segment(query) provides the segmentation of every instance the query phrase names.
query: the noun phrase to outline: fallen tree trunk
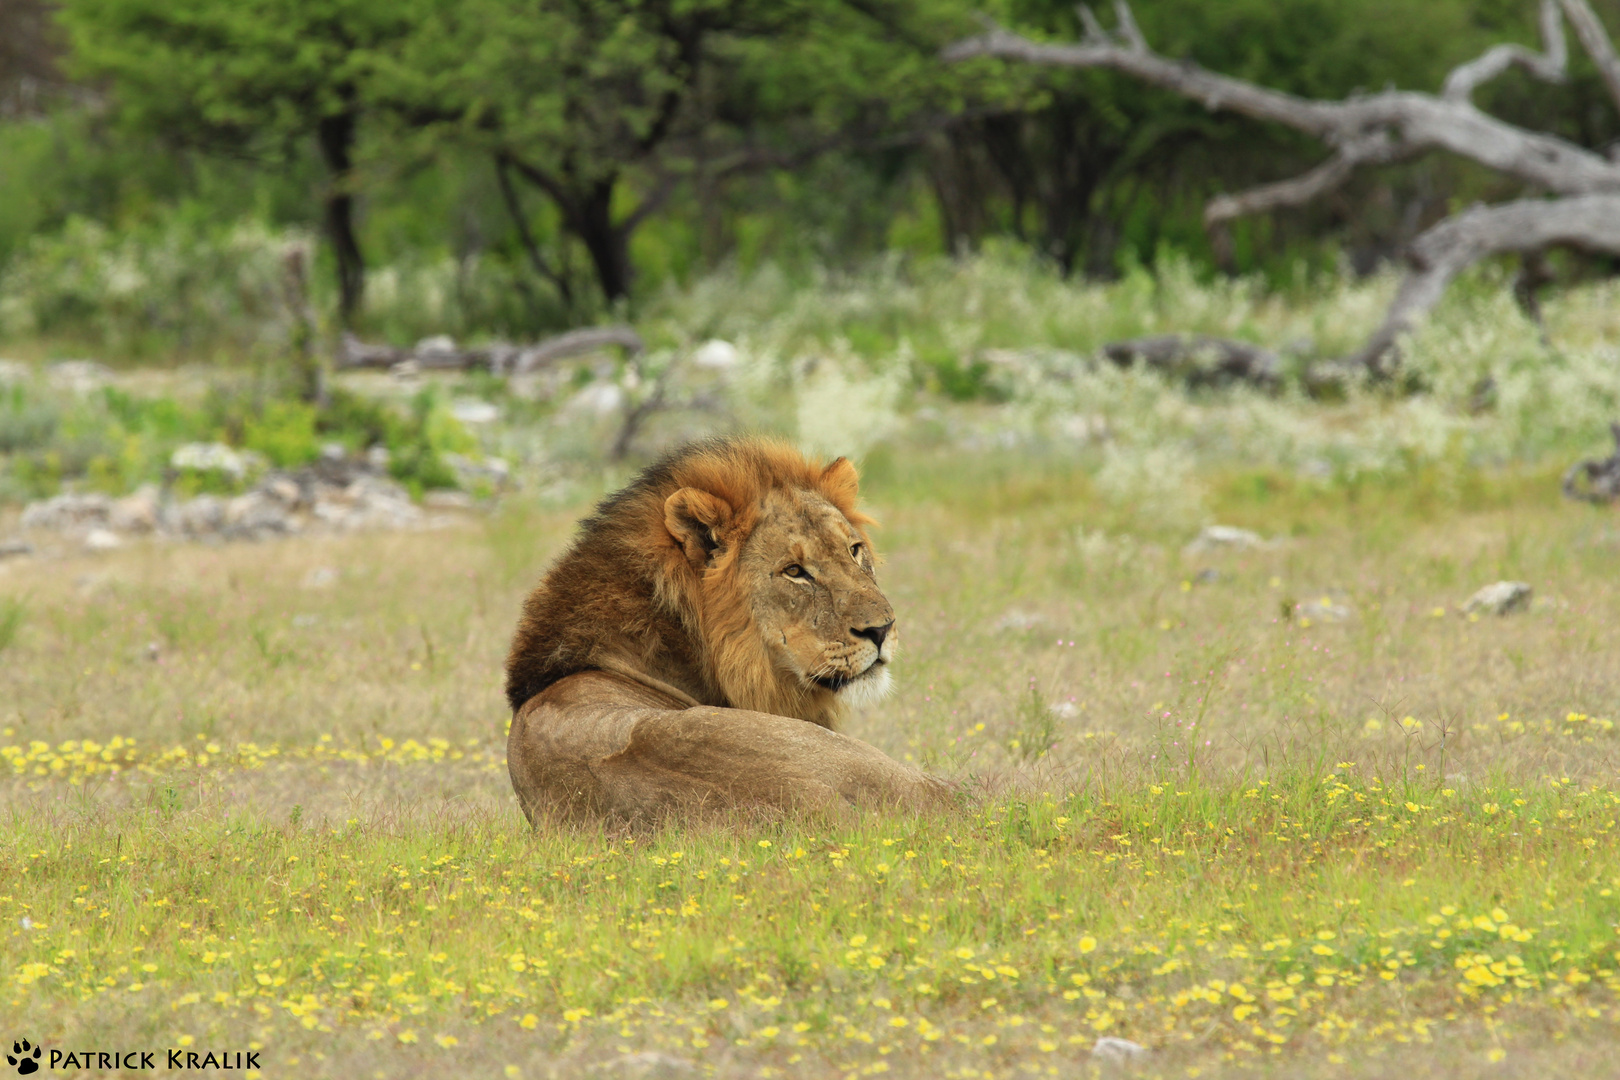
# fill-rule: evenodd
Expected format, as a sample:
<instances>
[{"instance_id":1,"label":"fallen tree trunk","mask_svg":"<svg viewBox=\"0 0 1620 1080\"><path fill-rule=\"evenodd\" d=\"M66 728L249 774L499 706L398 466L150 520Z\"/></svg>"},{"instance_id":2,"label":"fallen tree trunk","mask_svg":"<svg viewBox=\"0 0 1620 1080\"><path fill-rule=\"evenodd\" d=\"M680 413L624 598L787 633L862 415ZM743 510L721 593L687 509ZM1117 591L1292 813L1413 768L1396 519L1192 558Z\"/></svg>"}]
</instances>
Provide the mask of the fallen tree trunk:
<instances>
[{"instance_id":1,"label":"fallen tree trunk","mask_svg":"<svg viewBox=\"0 0 1620 1080\"><path fill-rule=\"evenodd\" d=\"M1398 338L1416 327L1459 272L1480 259L1506 252L1531 253L1562 244L1620 256L1620 162L1551 134L1523 129L1482 112L1469 100L1474 89L1516 64L1546 81L1563 81L1568 64L1562 25L1567 18L1620 108L1620 60L1587 0L1541 0L1542 52L1504 44L1451 71L1440 95L1394 90L1336 101L1306 99L1248 83L1152 52L1124 0L1116 0L1117 29L1108 33L1087 7L1080 8L1086 31L1079 44L1040 43L994 25L985 34L956 43L942 54L950 62L989 57L1053 66L1112 69L1203 103L1210 110L1225 109L1308 133L1334 148L1329 160L1300 177L1216 198L1206 207L1205 222L1212 227L1240 216L1300 205L1344 183L1360 166L1386 164L1438 149L1474 160L1554 197L1467 210L1431 228L1412 244L1407 275L1381 326L1350 360L1375 376L1388 376L1398 361Z\"/></svg>"},{"instance_id":2,"label":"fallen tree trunk","mask_svg":"<svg viewBox=\"0 0 1620 1080\"><path fill-rule=\"evenodd\" d=\"M1616 444L1616 452L1607 459L1590 459L1577 462L1566 471L1562 481L1562 493L1570 499L1604 505L1620 500L1620 423L1611 423L1611 432Z\"/></svg>"},{"instance_id":3,"label":"fallen tree trunk","mask_svg":"<svg viewBox=\"0 0 1620 1080\"><path fill-rule=\"evenodd\" d=\"M344 369L368 368L393 370L404 363L423 370L458 370L484 368L498 375L519 375L533 373L560 361L611 347L623 348L634 357L646 348L639 335L630 327L610 326L571 331L528 346L500 343L460 348L448 337L427 338L410 348L366 343L348 333L344 334L340 345L337 367Z\"/></svg>"},{"instance_id":4,"label":"fallen tree trunk","mask_svg":"<svg viewBox=\"0 0 1620 1080\"><path fill-rule=\"evenodd\" d=\"M1381 324L1351 362L1383 374L1386 360L1394 355L1399 336L1412 330L1419 319L1437 304L1453 279L1470 265L1490 256L1509 253L1531 254L1556 246L1569 246L1597 252L1620 253L1620 193L1560 199L1528 199L1503 205L1473 207L1441 222L1415 240L1408 255L1409 270Z\"/></svg>"},{"instance_id":5,"label":"fallen tree trunk","mask_svg":"<svg viewBox=\"0 0 1620 1080\"><path fill-rule=\"evenodd\" d=\"M1210 386L1239 382L1266 387L1277 386L1281 375L1281 362L1277 354L1255 344L1200 335L1171 334L1113 342L1103 345L1104 355L1118 366L1127 367L1139 364L1183 380L1192 386Z\"/></svg>"}]
</instances>

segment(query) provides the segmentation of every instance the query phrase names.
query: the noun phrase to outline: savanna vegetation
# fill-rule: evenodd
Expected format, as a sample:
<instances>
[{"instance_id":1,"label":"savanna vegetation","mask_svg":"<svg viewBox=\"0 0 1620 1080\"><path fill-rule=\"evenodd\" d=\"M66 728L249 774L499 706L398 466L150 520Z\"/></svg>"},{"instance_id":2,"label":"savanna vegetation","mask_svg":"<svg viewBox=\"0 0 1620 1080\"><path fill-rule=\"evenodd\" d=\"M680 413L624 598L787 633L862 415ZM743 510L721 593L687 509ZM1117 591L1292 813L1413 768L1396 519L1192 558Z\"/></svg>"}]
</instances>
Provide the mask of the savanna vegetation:
<instances>
[{"instance_id":1,"label":"savanna vegetation","mask_svg":"<svg viewBox=\"0 0 1620 1080\"><path fill-rule=\"evenodd\" d=\"M904 454L874 457L869 502L884 520L885 583L903 618L899 693L852 722L851 733L966 782L963 808L931 820L791 821L746 818L694 829L529 831L512 803L503 765L505 711L495 670L520 595L568 535L579 504L523 508L435 533L191 550L167 546L61 561L47 577L7 575L18 619L6 655L5 997L8 1017L50 1043L264 1048L265 1074L577 1075L627 1054L659 1052L721 1075L1071 1076L1102 1034L1152 1047L1147 1074L1179 1077L1275 1069L1294 1075L1550 1075L1590 1070L1616 1035L1615 668L1605 629L1614 615L1608 516L1558 500L1549 470L1440 463L1360 484L1304 479L1291 469L1232 467L1199 474L1210 511L1273 538L1263 549L1192 554L1161 505L1140 512L1062 454L949 449L906 441ZM1541 602L1525 615L1467 618L1456 609L1476 583L1504 575L1535 581Z\"/></svg>"},{"instance_id":2,"label":"savanna vegetation","mask_svg":"<svg viewBox=\"0 0 1620 1080\"><path fill-rule=\"evenodd\" d=\"M1384 315L1410 240L1460 206L1524 194L1501 176L1436 154L1362 171L1326 200L1205 231L1208 197L1302 173L1323 154L1311 141L1102 72L939 60L985 14L1021 33L1073 41L1086 29L1069 3L474 2L25 0L0 7L0 511L0 1034L45 1046L258 1051L261 1076L1027 1076L1533 1076L1601 1074L1620 1029L1620 674L1607 633L1619 613L1613 511L1559 495L1570 461L1604 455L1620 408L1620 289L1601 255L1476 265L1403 347L1396 378L1313 383L1312 363L1352 352ZM847 732L961 783L960 805L943 815L527 830L506 778L500 664L519 604L592 502L678 440L732 429L769 432L858 460L902 640L895 695L851 718ZM1453 67L1501 41L1537 45L1537 10L1520 0L1140 2L1135 17L1157 52L1304 96L1336 99L1389 86L1435 92ZM22 507L61 494L242 497L268 472L375 459L412 498L460 485L471 497L407 530L206 543L137 538L91 550L79 535L21 528ZM593 352L529 373L335 370L341 342L524 341L607 321L633 326L647 348ZM1574 49L1561 85L1508 70L1473 95L1489 113L1608 154L1620 123L1592 60ZM1258 385L1115 364L1105 344L1173 332L1252 342L1276 351L1280 377ZM1462 608L1476 588L1501 579L1531 584L1530 603L1502 617ZM217 444L248 464L239 472L195 468L179 450ZM1146 1050L1112 1059L1106 1037Z\"/></svg>"}]
</instances>

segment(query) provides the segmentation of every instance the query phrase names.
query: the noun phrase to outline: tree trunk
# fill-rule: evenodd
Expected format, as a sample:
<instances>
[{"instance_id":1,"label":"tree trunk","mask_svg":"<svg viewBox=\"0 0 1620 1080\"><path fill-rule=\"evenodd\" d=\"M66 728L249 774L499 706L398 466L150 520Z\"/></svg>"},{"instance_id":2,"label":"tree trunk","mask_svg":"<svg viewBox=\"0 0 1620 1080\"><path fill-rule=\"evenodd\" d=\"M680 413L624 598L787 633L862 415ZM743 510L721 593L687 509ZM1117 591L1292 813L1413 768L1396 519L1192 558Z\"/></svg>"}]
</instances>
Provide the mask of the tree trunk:
<instances>
[{"instance_id":1,"label":"tree trunk","mask_svg":"<svg viewBox=\"0 0 1620 1080\"><path fill-rule=\"evenodd\" d=\"M363 300L365 268L363 257L355 232L355 200L351 190L354 147L358 123L357 112L351 110L324 118L319 123L317 132L321 153L331 175L325 203L325 228L336 257L341 321L345 327L351 326Z\"/></svg>"},{"instance_id":2,"label":"tree trunk","mask_svg":"<svg viewBox=\"0 0 1620 1080\"><path fill-rule=\"evenodd\" d=\"M518 232L519 237L536 275L550 281L557 291L566 312L571 314L574 308L574 301L565 263L562 269L554 269L541 251L510 178L511 161L507 156L498 154L495 158L498 183L508 212ZM524 285L525 291L531 298L531 309L538 314L533 295Z\"/></svg>"},{"instance_id":3,"label":"tree trunk","mask_svg":"<svg viewBox=\"0 0 1620 1080\"><path fill-rule=\"evenodd\" d=\"M615 181L603 180L592 184L586 195L577 203L571 216L574 230L590 255L601 288L610 305L629 298L633 275L629 250L630 228L627 224L615 224L612 215L612 205Z\"/></svg>"}]
</instances>

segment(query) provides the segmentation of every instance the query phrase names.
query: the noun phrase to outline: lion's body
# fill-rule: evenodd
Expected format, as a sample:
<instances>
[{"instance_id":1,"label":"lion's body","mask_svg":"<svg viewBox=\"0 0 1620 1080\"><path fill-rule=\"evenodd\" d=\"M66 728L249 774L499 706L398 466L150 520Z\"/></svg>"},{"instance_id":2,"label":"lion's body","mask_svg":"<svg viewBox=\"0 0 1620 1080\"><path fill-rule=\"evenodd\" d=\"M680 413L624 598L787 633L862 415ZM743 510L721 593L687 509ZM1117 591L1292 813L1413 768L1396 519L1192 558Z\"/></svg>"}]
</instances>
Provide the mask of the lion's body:
<instances>
[{"instance_id":1,"label":"lion's body","mask_svg":"<svg viewBox=\"0 0 1620 1080\"><path fill-rule=\"evenodd\" d=\"M513 783L525 811L633 817L684 806L921 805L940 796L943 785L832 729L846 699L882 693L894 647L892 610L875 583L866 518L855 508L856 474L843 458L823 468L784 445L755 439L702 443L668 456L600 506L526 603L507 663L507 694L515 714L507 752Z\"/></svg>"}]
</instances>

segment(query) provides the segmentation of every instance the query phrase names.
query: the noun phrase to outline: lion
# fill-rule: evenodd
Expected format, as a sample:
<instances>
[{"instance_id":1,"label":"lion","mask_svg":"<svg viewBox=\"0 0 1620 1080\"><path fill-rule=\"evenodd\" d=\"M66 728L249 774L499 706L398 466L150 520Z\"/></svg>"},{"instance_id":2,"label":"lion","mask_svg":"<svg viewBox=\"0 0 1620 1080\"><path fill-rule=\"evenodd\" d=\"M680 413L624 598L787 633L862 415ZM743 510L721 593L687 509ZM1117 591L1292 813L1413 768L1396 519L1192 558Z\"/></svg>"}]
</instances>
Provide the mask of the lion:
<instances>
[{"instance_id":1,"label":"lion","mask_svg":"<svg viewBox=\"0 0 1620 1080\"><path fill-rule=\"evenodd\" d=\"M857 510L858 474L847 458L818 464L784 443L758 437L701 441L669 453L600 504L525 603L506 664L506 693L514 714L508 742L508 768L520 805L532 825L546 817L639 819L688 810L925 808L946 796L946 784L833 729L847 707L885 695L898 642L893 608L877 584L868 517Z\"/></svg>"}]
</instances>

